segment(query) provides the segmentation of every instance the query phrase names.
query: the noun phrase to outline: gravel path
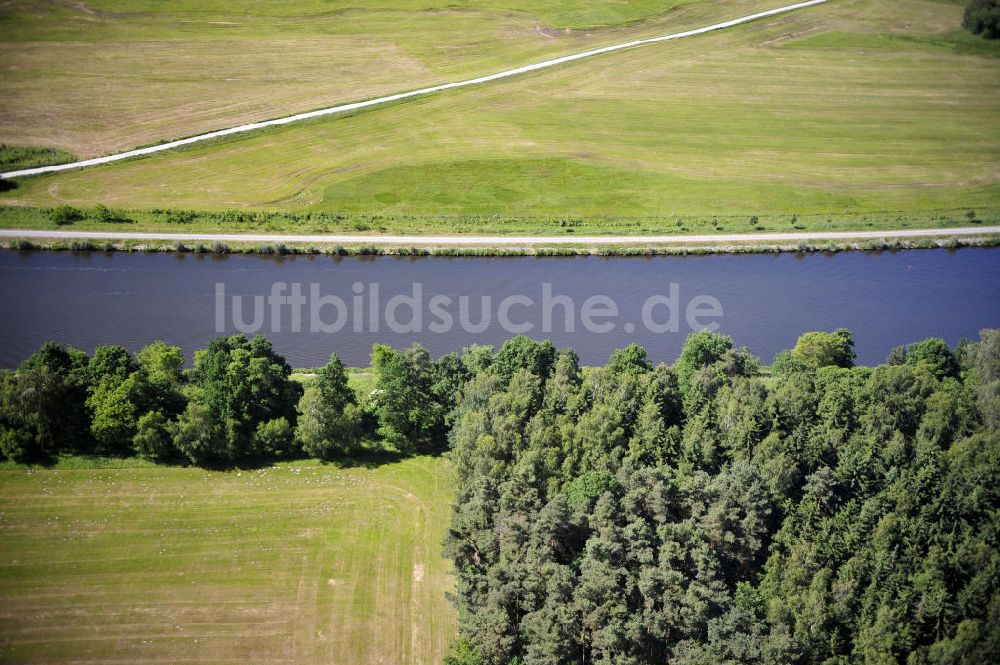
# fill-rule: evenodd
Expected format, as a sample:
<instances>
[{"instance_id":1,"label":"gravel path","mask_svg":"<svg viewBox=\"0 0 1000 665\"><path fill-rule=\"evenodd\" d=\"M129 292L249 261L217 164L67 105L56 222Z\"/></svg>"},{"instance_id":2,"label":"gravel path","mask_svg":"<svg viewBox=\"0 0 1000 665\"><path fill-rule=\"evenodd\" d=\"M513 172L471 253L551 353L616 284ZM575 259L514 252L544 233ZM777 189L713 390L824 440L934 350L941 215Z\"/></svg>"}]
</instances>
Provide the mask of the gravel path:
<instances>
[{"instance_id":1,"label":"gravel path","mask_svg":"<svg viewBox=\"0 0 1000 665\"><path fill-rule=\"evenodd\" d=\"M259 122L246 124L120 153L69 163L24 169L0 173L0 178L12 178L50 173L115 162L133 157L151 154L224 136L252 131L266 127L282 125L322 116L337 114L446 90L480 84L603 54L652 43L668 41L710 32L807 7L824 3L829 0L810 0L683 32L627 42L552 59L480 77L420 89Z\"/></svg>"},{"instance_id":2,"label":"gravel path","mask_svg":"<svg viewBox=\"0 0 1000 665\"><path fill-rule=\"evenodd\" d=\"M151 240L193 242L242 242L279 243L340 244L372 243L383 245L441 246L530 246L564 244L584 245L659 244L667 243L684 244L695 243L721 246L751 242L786 242L824 240L852 240L927 237L976 236L1000 234L1000 226L871 231L770 233L683 235L617 236L561 236L555 237L529 236L341 235L303 235L196 233L179 233L23 230L13 229L0 230L0 238L90 240Z\"/></svg>"}]
</instances>

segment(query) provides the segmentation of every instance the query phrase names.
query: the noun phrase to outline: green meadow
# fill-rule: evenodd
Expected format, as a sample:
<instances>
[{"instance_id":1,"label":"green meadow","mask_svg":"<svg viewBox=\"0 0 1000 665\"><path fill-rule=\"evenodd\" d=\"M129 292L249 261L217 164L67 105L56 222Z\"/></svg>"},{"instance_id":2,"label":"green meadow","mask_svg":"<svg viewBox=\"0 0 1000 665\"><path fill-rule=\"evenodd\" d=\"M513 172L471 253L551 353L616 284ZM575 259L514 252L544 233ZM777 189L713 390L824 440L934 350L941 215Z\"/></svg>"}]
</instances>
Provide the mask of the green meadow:
<instances>
[{"instance_id":1,"label":"green meadow","mask_svg":"<svg viewBox=\"0 0 1000 665\"><path fill-rule=\"evenodd\" d=\"M304 2L108 0L49 2L10 0L0 3L0 79L5 93L0 101L0 143L63 148L86 158L239 124L482 74L554 56L709 22L720 15L782 5L781 0L739 0L722 7L707 0L641 0L537 3L526 0L474 0L446 5L428 0L385 0L375 4L340 0L308 0Z\"/></svg>"},{"instance_id":2,"label":"green meadow","mask_svg":"<svg viewBox=\"0 0 1000 665\"><path fill-rule=\"evenodd\" d=\"M194 468L157 467L130 460L109 465L71 458L52 468L0 467L0 661L12 663L91 662L196 663L440 663L455 630L455 612L444 595L454 587L449 563L442 557L441 544L447 527L453 482L449 464L441 458L376 459L346 466L299 462L252 470L217 472Z\"/></svg>"},{"instance_id":3,"label":"green meadow","mask_svg":"<svg viewBox=\"0 0 1000 665\"><path fill-rule=\"evenodd\" d=\"M18 189L0 195L0 203L37 210L0 214L2 226L53 227L43 211L60 203L87 207L98 203L133 211L127 230L259 230L260 225L202 220L180 225L148 211L171 209L202 211L255 210L272 212L267 231L294 232L573 233L746 232L754 215L770 230L922 227L967 224L970 209L980 222L1000 217L1000 61L998 48L959 29L963 4L938 0L835 0L831 3L707 35L637 48L497 82L389 105L346 117L319 119L107 166L23 180ZM429 67L430 77L396 81L380 92L512 66L626 34L656 34L780 4L755 2L691 3L655 15L652 3L625 3L613 11L603 4L546 3L545 14L526 19L527 5L499 12L511 20L575 27L551 37L543 50L492 50L487 63L457 55L439 62L468 64L465 70ZM477 3L465 12L415 10L416 3L399 9L404 16L433 14L436 20L472 20L495 11ZM281 112L300 111L317 104L283 99ZM308 213L327 214L335 223L302 221ZM429 44L428 34L414 33L399 37ZM246 117L234 112L218 122L229 125ZM190 131L163 131L163 138L194 133ZM618 21L617 28L579 28ZM344 21L356 11L333 12Z\"/></svg>"}]
</instances>

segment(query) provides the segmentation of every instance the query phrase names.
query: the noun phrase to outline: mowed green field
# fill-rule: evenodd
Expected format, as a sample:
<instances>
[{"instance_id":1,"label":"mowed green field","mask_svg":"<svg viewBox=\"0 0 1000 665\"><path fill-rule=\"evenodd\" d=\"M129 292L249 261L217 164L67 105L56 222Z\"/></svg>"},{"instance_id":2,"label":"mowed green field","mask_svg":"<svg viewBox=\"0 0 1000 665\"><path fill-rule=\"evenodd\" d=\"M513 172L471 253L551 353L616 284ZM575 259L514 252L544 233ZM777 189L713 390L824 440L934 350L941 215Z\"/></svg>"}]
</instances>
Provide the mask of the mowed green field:
<instances>
[{"instance_id":1,"label":"mowed green field","mask_svg":"<svg viewBox=\"0 0 1000 665\"><path fill-rule=\"evenodd\" d=\"M323 226L320 231L448 232L452 218L455 232L587 233L746 232L750 216L758 215L769 230L884 229L968 224L971 209L980 223L1000 220L1000 49L959 29L963 3L943 0L834 0L828 4L702 36L637 48L477 87L448 92L345 117L316 120L118 164L22 181L19 189L2 195L0 202L32 206L105 204L128 209L180 208L214 210L248 208L376 217L375 224ZM730 2L687 5L667 17L699 11L716 19L741 15L770 3ZM117 230L196 230L136 215L136 223ZM289 221L269 226L270 231L316 231ZM23 215L3 214L0 225L22 226ZM578 227L560 225L566 217L584 220Z\"/></svg>"},{"instance_id":2,"label":"mowed green field","mask_svg":"<svg viewBox=\"0 0 1000 665\"><path fill-rule=\"evenodd\" d=\"M254 0L86 0L80 1L0 0L0 142L67 149L85 158L231 126L489 72L548 57L624 40L669 26L695 25L726 10L781 5L780 0L739 0L722 7L708 0L591 0L587 1L469 0L446 4L431 0L382 0L378 3L325 0L282 2Z\"/></svg>"},{"instance_id":3,"label":"mowed green field","mask_svg":"<svg viewBox=\"0 0 1000 665\"><path fill-rule=\"evenodd\" d=\"M304 463L234 473L163 467L0 469L0 663L439 663L455 630L455 613L445 597L454 581L440 550L448 520L453 481L448 464L440 458L413 458L369 468L350 468Z\"/></svg>"}]
</instances>

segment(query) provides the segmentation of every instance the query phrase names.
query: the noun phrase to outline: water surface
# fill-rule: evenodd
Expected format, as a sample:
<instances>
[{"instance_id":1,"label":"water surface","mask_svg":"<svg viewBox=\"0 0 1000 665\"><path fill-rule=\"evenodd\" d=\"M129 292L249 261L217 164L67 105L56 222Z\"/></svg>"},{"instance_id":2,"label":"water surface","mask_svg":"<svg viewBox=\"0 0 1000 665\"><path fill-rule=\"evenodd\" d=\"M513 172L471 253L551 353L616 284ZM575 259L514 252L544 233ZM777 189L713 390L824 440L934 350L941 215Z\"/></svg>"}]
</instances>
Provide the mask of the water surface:
<instances>
[{"instance_id":1,"label":"water surface","mask_svg":"<svg viewBox=\"0 0 1000 665\"><path fill-rule=\"evenodd\" d=\"M236 332L231 315L232 296L240 296L246 321L252 321L252 296L270 294L274 282L299 283L307 295L311 284L353 306L354 288L361 288L364 305L370 304L371 284L378 283L380 308L396 294L412 294L414 282L421 285L424 304L422 332L393 333L383 319L377 333L368 326L356 333L352 321L337 333L308 332L308 306L302 333L291 332L290 307L279 318L280 331L270 332L270 315L263 330L294 367L320 366L334 350L351 366L365 366L374 341L403 347L417 340L436 356L475 343L498 344L510 336L496 320L499 300L518 293L536 301L535 307L512 306L509 319L534 326L528 335L575 348L585 364L602 364L613 350L634 341L644 346L655 361L674 361L690 328L683 319L683 308L698 294L713 297L723 306L720 328L767 362L805 331L846 327L854 332L859 363L880 363L893 346L939 335L953 345L962 337L975 338L981 328L1000 326L1000 249L941 250L870 253L747 255L627 258L512 258L280 257L84 252L0 252L0 366L15 366L47 339L87 349L103 343L119 343L134 350L159 338L182 347L189 356L216 335L216 284L224 284L227 296L226 332ZM677 332L654 333L641 324L642 306L650 296L669 295L673 283L679 295L681 323ZM579 312L585 300L595 294L612 297L620 312L610 333L584 331ZM542 284L550 283L552 295L568 295L575 306L575 331L565 331L562 308L553 308L553 331L542 332ZM431 332L426 304L434 295L449 295L456 324L448 333ZM459 297L469 296L471 322L480 322L481 297L490 296L492 319L484 332L466 332L457 322ZM667 312L662 306L653 317L664 321ZM336 317L327 307L325 321ZM404 307L398 320L409 319Z\"/></svg>"}]
</instances>

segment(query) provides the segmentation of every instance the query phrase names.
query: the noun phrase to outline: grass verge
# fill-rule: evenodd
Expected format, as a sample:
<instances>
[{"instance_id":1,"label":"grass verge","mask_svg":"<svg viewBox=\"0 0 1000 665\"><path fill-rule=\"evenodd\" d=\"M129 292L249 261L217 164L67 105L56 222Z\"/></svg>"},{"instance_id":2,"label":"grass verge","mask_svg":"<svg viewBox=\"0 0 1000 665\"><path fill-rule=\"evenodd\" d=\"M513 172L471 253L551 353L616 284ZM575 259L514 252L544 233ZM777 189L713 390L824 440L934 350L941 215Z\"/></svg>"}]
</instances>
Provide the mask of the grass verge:
<instances>
[{"instance_id":1,"label":"grass verge","mask_svg":"<svg viewBox=\"0 0 1000 665\"><path fill-rule=\"evenodd\" d=\"M371 234L373 243L379 243L378 234L417 235L476 235L573 236L719 234L769 232L886 231L909 229L962 227L1000 224L1000 204L991 201L986 206L965 208L868 212L761 213L675 214L660 216L620 217L609 214L584 216L567 214L527 216L505 215L432 215L339 213L315 211L232 209L221 210L161 208L145 209L58 206L54 208L31 206L0 205L0 229L127 232L320 235L327 234Z\"/></svg>"},{"instance_id":2,"label":"grass verge","mask_svg":"<svg viewBox=\"0 0 1000 665\"><path fill-rule=\"evenodd\" d=\"M9 171L70 162L77 160L75 155L65 150L44 147L9 145L0 143L0 171Z\"/></svg>"}]
</instances>

